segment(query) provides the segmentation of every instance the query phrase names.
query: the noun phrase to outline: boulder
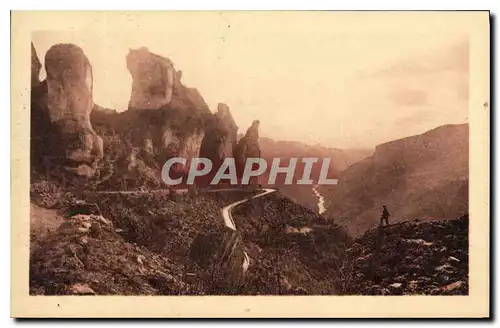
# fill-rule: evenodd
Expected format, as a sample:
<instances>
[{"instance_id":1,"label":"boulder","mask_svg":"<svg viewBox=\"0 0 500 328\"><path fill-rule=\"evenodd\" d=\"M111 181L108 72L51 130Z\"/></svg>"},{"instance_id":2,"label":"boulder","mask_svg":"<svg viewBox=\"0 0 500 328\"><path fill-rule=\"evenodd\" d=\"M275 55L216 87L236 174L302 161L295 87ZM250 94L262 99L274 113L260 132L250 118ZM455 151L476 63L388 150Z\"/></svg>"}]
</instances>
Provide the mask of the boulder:
<instances>
[{"instance_id":1,"label":"boulder","mask_svg":"<svg viewBox=\"0 0 500 328\"><path fill-rule=\"evenodd\" d=\"M78 283L69 287L69 293L67 294L74 295L96 295L95 291L86 284L82 284Z\"/></svg>"}]
</instances>

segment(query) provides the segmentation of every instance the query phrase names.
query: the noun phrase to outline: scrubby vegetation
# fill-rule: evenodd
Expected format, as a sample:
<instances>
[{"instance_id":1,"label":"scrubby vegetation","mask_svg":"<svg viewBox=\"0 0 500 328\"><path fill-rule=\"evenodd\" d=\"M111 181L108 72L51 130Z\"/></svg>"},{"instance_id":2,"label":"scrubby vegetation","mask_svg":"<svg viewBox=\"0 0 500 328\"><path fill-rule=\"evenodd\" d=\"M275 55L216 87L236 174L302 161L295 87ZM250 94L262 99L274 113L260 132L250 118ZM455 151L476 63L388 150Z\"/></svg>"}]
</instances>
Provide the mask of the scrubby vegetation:
<instances>
[{"instance_id":1,"label":"scrubby vegetation","mask_svg":"<svg viewBox=\"0 0 500 328\"><path fill-rule=\"evenodd\" d=\"M362 236L354 240L354 244L347 250L347 256L343 259L342 276L342 288L339 292L347 294L364 295L409 295L416 294L439 295L468 295L468 216L464 216L455 220L427 222L410 221L392 225L387 227L371 229Z\"/></svg>"}]
</instances>

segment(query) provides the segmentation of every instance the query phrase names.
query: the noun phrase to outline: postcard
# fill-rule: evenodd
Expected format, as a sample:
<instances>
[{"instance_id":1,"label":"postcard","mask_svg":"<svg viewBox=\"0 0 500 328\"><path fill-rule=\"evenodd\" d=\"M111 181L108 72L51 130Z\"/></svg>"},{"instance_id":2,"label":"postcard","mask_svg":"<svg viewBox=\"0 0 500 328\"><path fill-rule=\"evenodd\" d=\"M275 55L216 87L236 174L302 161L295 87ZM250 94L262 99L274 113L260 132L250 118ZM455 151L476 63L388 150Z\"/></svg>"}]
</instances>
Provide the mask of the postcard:
<instances>
[{"instance_id":1,"label":"postcard","mask_svg":"<svg viewBox=\"0 0 500 328\"><path fill-rule=\"evenodd\" d=\"M229 318L485 318L489 317L490 187L490 16L488 11L377 11L128 11L13 11L12 16L12 306L12 317L149 318L206 317Z\"/></svg>"}]
</instances>

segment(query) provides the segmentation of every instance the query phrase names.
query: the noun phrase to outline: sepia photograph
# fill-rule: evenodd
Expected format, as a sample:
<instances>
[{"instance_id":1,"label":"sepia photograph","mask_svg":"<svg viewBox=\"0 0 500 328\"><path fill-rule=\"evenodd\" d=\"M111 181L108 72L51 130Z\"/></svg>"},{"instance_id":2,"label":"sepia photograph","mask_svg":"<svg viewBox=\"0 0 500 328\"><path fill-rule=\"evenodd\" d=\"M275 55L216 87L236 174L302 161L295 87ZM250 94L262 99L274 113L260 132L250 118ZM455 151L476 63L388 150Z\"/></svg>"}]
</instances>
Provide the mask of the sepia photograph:
<instances>
[{"instance_id":1,"label":"sepia photograph","mask_svg":"<svg viewBox=\"0 0 500 328\"><path fill-rule=\"evenodd\" d=\"M175 302L201 302L197 306L216 306L196 296L216 296L259 303L259 297L279 296L307 303L309 297L332 297L340 302L348 295L383 306L387 302L441 302L439 307L465 308L470 296L476 296L474 313L488 313L489 191L489 12L109 12L47 12L14 12L12 18L13 51L20 56L12 64L21 75L18 103L13 102L13 123L20 132L12 141L14 158L22 160L12 178L19 191L12 207L20 208L13 232L13 253L26 254L22 269L11 295L44 303L45 296L66 296L41 310L16 308L26 315L56 314L66 301L94 303L103 296L143 297L180 296ZM73 302L69 309L63 316L76 316ZM253 309L250 303L241 307L250 315ZM359 310L359 316L370 315L370 309Z\"/></svg>"}]
</instances>

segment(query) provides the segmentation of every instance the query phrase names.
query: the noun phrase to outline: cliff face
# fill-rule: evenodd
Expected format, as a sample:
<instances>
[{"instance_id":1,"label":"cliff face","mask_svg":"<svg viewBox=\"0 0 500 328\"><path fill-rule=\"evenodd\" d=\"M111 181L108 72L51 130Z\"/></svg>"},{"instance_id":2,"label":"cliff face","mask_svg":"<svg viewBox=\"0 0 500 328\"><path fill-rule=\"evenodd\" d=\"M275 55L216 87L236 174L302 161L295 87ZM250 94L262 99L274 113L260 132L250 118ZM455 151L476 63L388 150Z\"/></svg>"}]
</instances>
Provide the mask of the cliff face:
<instances>
[{"instance_id":1,"label":"cliff face","mask_svg":"<svg viewBox=\"0 0 500 328\"><path fill-rule=\"evenodd\" d=\"M127 66L133 78L132 88L132 92L129 104L129 108L146 109L157 109L171 102L174 82L174 77L175 73L172 62L168 59L149 52L147 48L143 47L138 49L130 51L126 59Z\"/></svg>"},{"instance_id":2,"label":"cliff face","mask_svg":"<svg viewBox=\"0 0 500 328\"><path fill-rule=\"evenodd\" d=\"M45 57L46 80L41 83L37 83L40 66L36 64L36 51L32 48L32 134L38 138L32 146L36 146L35 166L60 166L77 175L88 178L93 176L103 155L103 147L102 140L93 129L89 119L93 107L92 92L93 83L92 76L92 68L82 49L72 44L59 44L51 47ZM56 162L53 164L42 164L41 162Z\"/></svg>"},{"instance_id":3,"label":"cliff face","mask_svg":"<svg viewBox=\"0 0 500 328\"><path fill-rule=\"evenodd\" d=\"M109 145L119 138L123 144L127 144L127 148L117 152L109 150L116 153L108 160L122 162L133 162L138 165L131 165L126 164L121 167L128 169L121 173L130 176L129 183L134 179L141 180L140 176L144 177L149 176L146 180L158 181L152 185L162 184L160 175L162 167L166 160L173 157L182 157L187 159L187 166L177 165L170 171L173 176L181 176L185 174L192 158L200 156L200 148L212 115L207 105L196 89L186 87L181 83L182 72L175 70L172 62L168 59L150 52L145 47L137 50L131 50L127 57L127 65L133 77L132 93L128 110L121 113L97 107L93 114L92 120L97 130L104 135ZM145 167L136 174L131 174L129 169L136 170L141 167ZM156 174L147 173L147 168L152 169ZM128 160L133 152L134 161ZM127 183L124 184L131 187L135 184ZM155 174L156 178L152 179Z\"/></svg>"},{"instance_id":4,"label":"cliff face","mask_svg":"<svg viewBox=\"0 0 500 328\"><path fill-rule=\"evenodd\" d=\"M143 47L135 50L130 50L126 59L127 67L133 79L131 96L129 103L129 109L156 109L163 108L168 105L172 107L194 107L205 113L211 113L203 98L196 89L187 87L181 82L182 76L182 71L176 71L171 60L151 52L147 48Z\"/></svg>"},{"instance_id":5,"label":"cliff face","mask_svg":"<svg viewBox=\"0 0 500 328\"><path fill-rule=\"evenodd\" d=\"M239 178L243 175L243 172L247 158L261 158L261 153L259 143L259 132L258 130L260 122L259 120L255 120L247 131L244 137L241 138L237 144L234 151L234 155L236 164L237 174ZM251 184L255 184L259 181L256 179L251 180Z\"/></svg>"},{"instance_id":6,"label":"cliff face","mask_svg":"<svg viewBox=\"0 0 500 328\"><path fill-rule=\"evenodd\" d=\"M42 67L35 48L34 47L33 43L31 43L31 85L32 87L36 87L40 83L39 76L41 68Z\"/></svg>"},{"instance_id":7,"label":"cliff face","mask_svg":"<svg viewBox=\"0 0 500 328\"><path fill-rule=\"evenodd\" d=\"M194 157L198 157L208 121L212 115L206 103L196 89L187 87L181 83L182 72L175 70L170 60L150 52L146 49L132 50L127 57L127 65L133 77L133 82L130 109L120 113L94 104L92 97L93 87L92 66L82 49L72 44L58 44L50 48L45 57L46 80L39 82L38 77L41 66L33 46L31 51L32 89L31 123L33 172L60 177L63 171L71 175L84 177L79 183L115 188L126 180L134 184L124 183L127 189L143 184L158 187L161 183L161 168L167 159L173 157L185 157L189 161ZM176 167L173 174L185 174L187 167Z\"/></svg>"},{"instance_id":8,"label":"cliff face","mask_svg":"<svg viewBox=\"0 0 500 328\"><path fill-rule=\"evenodd\" d=\"M30 117L31 121L30 128L30 154L32 171L40 171L44 170L44 157L48 152L49 146L47 145L50 141L49 136L52 132L50 119L47 107L47 88L46 81L40 82L39 77L39 73L41 68L41 64L32 42L31 44L31 89L30 96L31 108Z\"/></svg>"},{"instance_id":9,"label":"cliff face","mask_svg":"<svg viewBox=\"0 0 500 328\"><path fill-rule=\"evenodd\" d=\"M226 145L226 148L231 148L231 153L235 148L238 142L237 135L238 127L234 119L231 114L228 106L223 103L219 103L218 106L216 116L217 120L221 123L219 123L226 132L227 130L228 138L228 145Z\"/></svg>"},{"instance_id":10,"label":"cliff face","mask_svg":"<svg viewBox=\"0 0 500 328\"><path fill-rule=\"evenodd\" d=\"M231 114L227 105L223 104L219 104L217 113L210 117L209 123L207 125L207 130L203 139L200 150L200 157L209 158L212 162L213 166L211 171L208 175L197 180L197 184L201 184L205 185L209 184L222 164L225 159L233 157L233 152L237 143L237 130L238 128ZM224 183L227 181L222 181L220 182Z\"/></svg>"},{"instance_id":11,"label":"cliff face","mask_svg":"<svg viewBox=\"0 0 500 328\"><path fill-rule=\"evenodd\" d=\"M338 184L334 186L323 186L322 191L328 202L327 213L340 223L346 226L352 234L358 234L378 223L382 209L382 204L386 205L391 214L390 221L397 222L418 218L427 219L451 219L468 212L468 124L461 125L446 125L416 136L406 138L379 145L372 156L354 164L340 174Z\"/></svg>"},{"instance_id":12,"label":"cliff face","mask_svg":"<svg viewBox=\"0 0 500 328\"><path fill-rule=\"evenodd\" d=\"M131 125L131 144L136 147L142 147L145 142L152 146L152 153L161 167L168 158L175 157L182 157L188 159L188 164L193 157L198 157L208 118L211 114L205 102L196 89L186 87L181 83L182 71L175 71L173 64L170 60L150 52L145 47L137 50L131 50L127 58L127 65L133 77L132 93L129 107L129 111L140 111L140 113L129 115L135 118ZM177 170L186 171L185 167Z\"/></svg>"}]
</instances>

